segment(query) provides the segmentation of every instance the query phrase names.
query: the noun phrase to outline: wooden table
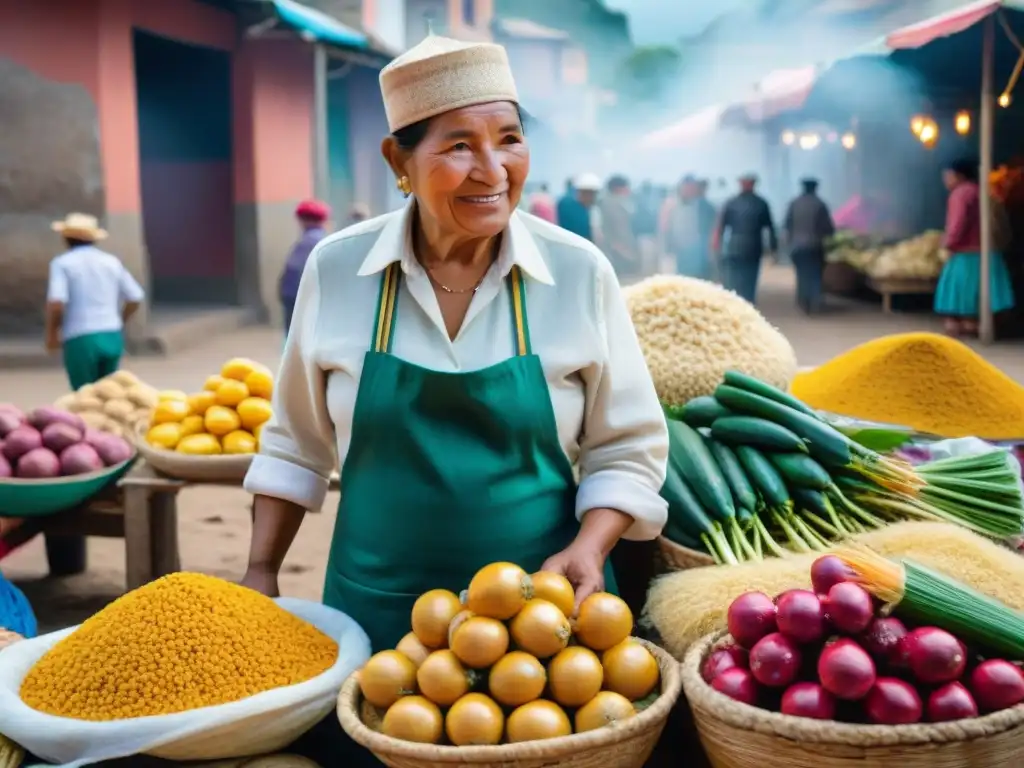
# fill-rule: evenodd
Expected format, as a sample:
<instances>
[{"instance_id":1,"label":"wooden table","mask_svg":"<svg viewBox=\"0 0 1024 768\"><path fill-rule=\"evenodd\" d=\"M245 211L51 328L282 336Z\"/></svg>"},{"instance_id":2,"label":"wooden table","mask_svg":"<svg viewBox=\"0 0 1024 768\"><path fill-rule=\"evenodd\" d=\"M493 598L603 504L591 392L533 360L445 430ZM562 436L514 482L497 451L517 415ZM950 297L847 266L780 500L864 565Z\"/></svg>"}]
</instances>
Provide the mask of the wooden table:
<instances>
[{"instance_id":1,"label":"wooden table","mask_svg":"<svg viewBox=\"0 0 1024 768\"><path fill-rule=\"evenodd\" d=\"M897 295L920 294L933 294L937 285L937 280L931 279L870 279L866 282L870 288L882 296L883 313L892 315L892 296Z\"/></svg>"}]
</instances>

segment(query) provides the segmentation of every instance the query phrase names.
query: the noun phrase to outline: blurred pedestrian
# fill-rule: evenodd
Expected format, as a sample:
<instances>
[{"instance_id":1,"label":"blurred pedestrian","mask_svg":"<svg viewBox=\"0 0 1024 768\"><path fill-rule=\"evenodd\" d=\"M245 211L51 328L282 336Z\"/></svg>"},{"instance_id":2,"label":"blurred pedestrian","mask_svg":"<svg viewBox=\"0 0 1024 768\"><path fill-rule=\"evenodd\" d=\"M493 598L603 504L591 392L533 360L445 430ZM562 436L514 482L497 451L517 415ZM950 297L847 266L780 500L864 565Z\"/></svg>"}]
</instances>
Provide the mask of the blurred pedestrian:
<instances>
[{"instance_id":1,"label":"blurred pedestrian","mask_svg":"<svg viewBox=\"0 0 1024 768\"><path fill-rule=\"evenodd\" d=\"M586 173L567 183L567 194L558 202L558 224L563 228L593 242L598 239L600 223L595 204L601 187L600 179L596 175Z\"/></svg>"},{"instance_id":2,"label":"blurred pedestrian","mask_svg":"<svg viewBox=\"0 0 1024 768\"><path fill-rule=\"evenodd\" d=\"M529 204L529 213L551 223L557 223L557 219L556 204L554 199L551 195L547 183L541 183L537 191L531 196Z\"/></svg>"},{"instance_id":3,"label":"blurred pedestrian","mask_svg":"<svg viewBox=\"0 0 1024 768\"><path fill-rule=\"evenodd\" d=\"M328 205L318 200L310 199L301 202L294 211L301 230L300 237L292 247L279 282L279 295L283 311L284 327L286 335L290 326L301 277L306 263L313 249L327 234L326 227L331 211Z\"/></svg>"},{"instance_id":4,"label":"blurred pedestrian","mask_svg":"<svg viewBox=\"0 0 1024 768\"><path fill-rule=\"evenodd\" d=\"M602 248L620 278L635 278L642 274L641 256L633 226L634 207L631 198L631 189L628 179L620 174L610 177L606 185L606 193L598 205L601 219Z\"/></svg>"},{"instance_id":5,"label":"blurred pedestrian","mask_svg":"<svg viewBox=\"0 0 1024 768\"><path fill-rule=\"evenodd\" d=\"M723 285L751 303L755 303L762 258L765 254L765 232L768 237L768 252L772 254L778 251L778 242L768 202L756 193L757 177L753 174L746 174L740 178L740 193L727 202L718 221L714 237L713 248L719 255L719 271Z\"/></svg>"},{"instance_id":6,"label":"blurred pedestrian","mask_svg":"<svg viewBox=\"0 0 1024 768\"><path fill-rule=\"evenodd\" d=\"M817 194L818 180L811 178L801 180L802 193L791 202L787 211L783 228L785 239L796 274L796 297L799 308L806 314L817 314L822 308L822 281L825 259L825 241L836 232L831 213L827 205Z\"/></svg>"},{"instance_id":7,"label":"blurred pedestrian","mask_svg":"<svg viewBox=\"0 0 1024 768\"><path fill-rule=\"evenodd\" d=\"M715 221L715 210L702 193L699 181L693 175L687 175L678 184L675 197L669 199L663 214L661 224L661 239L663 250L674 258L677 274L708 280L712 278L711 239Z\"/></svg>"}]
</instances>

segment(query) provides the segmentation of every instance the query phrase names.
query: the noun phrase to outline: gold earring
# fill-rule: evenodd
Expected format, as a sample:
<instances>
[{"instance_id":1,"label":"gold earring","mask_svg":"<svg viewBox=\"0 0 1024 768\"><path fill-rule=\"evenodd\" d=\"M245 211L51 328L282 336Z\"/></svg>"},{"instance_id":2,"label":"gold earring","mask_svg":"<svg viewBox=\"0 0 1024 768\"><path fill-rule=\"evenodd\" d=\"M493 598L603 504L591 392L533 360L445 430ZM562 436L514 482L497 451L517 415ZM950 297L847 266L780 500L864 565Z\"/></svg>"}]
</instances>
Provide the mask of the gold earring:
<instances>
[{"instance_id":1,"label":"gold earring","mask_svg":"<svg viewBox=\"0 0 1024 768\"><path fill-rule=\"evenodd\" d=\"M397 187L400 192L407 197L411 194L411 185L408 176L403 176L397 179L396 184Z\"/></svg>"}]
</instances>

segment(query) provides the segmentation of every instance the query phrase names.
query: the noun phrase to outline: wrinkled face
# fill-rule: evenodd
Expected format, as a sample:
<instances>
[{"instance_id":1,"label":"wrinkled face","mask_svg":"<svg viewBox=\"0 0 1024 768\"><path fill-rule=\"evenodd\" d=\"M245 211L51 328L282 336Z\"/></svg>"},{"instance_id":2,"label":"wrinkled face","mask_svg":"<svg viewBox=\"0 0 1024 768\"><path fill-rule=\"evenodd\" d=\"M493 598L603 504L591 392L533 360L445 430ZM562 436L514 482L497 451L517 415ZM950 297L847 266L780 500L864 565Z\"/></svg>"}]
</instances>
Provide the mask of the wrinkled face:
<instances>
[{"instance_id":1,"label":"wrinkled face","mask_svg":"<svg viewBox=\"0 0 1024 768\"><path fill-rule=\"evenodd\" d=\"M386 139L384 150L386 158L397 175L408 177L421 214L433 219L441 231L453 235L473 238L494 236L504 230L512 213L519 203L529 168L529 153L518 112L510 102L496 102L458 109L432 118L425 137L413 150L405 152Z\"/></svg>"}]
</instances>

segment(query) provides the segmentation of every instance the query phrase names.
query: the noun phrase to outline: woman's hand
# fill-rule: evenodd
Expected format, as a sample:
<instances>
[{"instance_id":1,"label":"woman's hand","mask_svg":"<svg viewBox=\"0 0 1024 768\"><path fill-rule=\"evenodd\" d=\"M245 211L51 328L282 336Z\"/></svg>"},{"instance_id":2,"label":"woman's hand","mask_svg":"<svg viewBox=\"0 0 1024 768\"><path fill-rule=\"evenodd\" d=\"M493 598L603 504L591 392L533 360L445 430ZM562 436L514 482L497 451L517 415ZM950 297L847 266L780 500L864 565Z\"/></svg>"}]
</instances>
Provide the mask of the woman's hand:
<instances>
[{"instance_id":1,"label":"woman's hand","mask_svg":"<svg viewBox=\"0 0 1024 768\"><path fill-rule=\"evenodd\" d=\"M266 569L256 568L249 568L247 571L240 584L262 594L272 598L280 597L280 593L277 573Z\"/></svg>"},{"instance_id":2,"label":"woman's hand","mask_svg":"<svg viewBox=\"0 0 1024 768\"><path fill-rule=\"evenodd\" d=\"M603 591L604 587L604 576L603 571L606 557L600 549L581 544L578 540L567 548L545 561L541 570L564 575L574 587L577 609L581 602L593 593Z\"/></svg>"}]
</instances>

